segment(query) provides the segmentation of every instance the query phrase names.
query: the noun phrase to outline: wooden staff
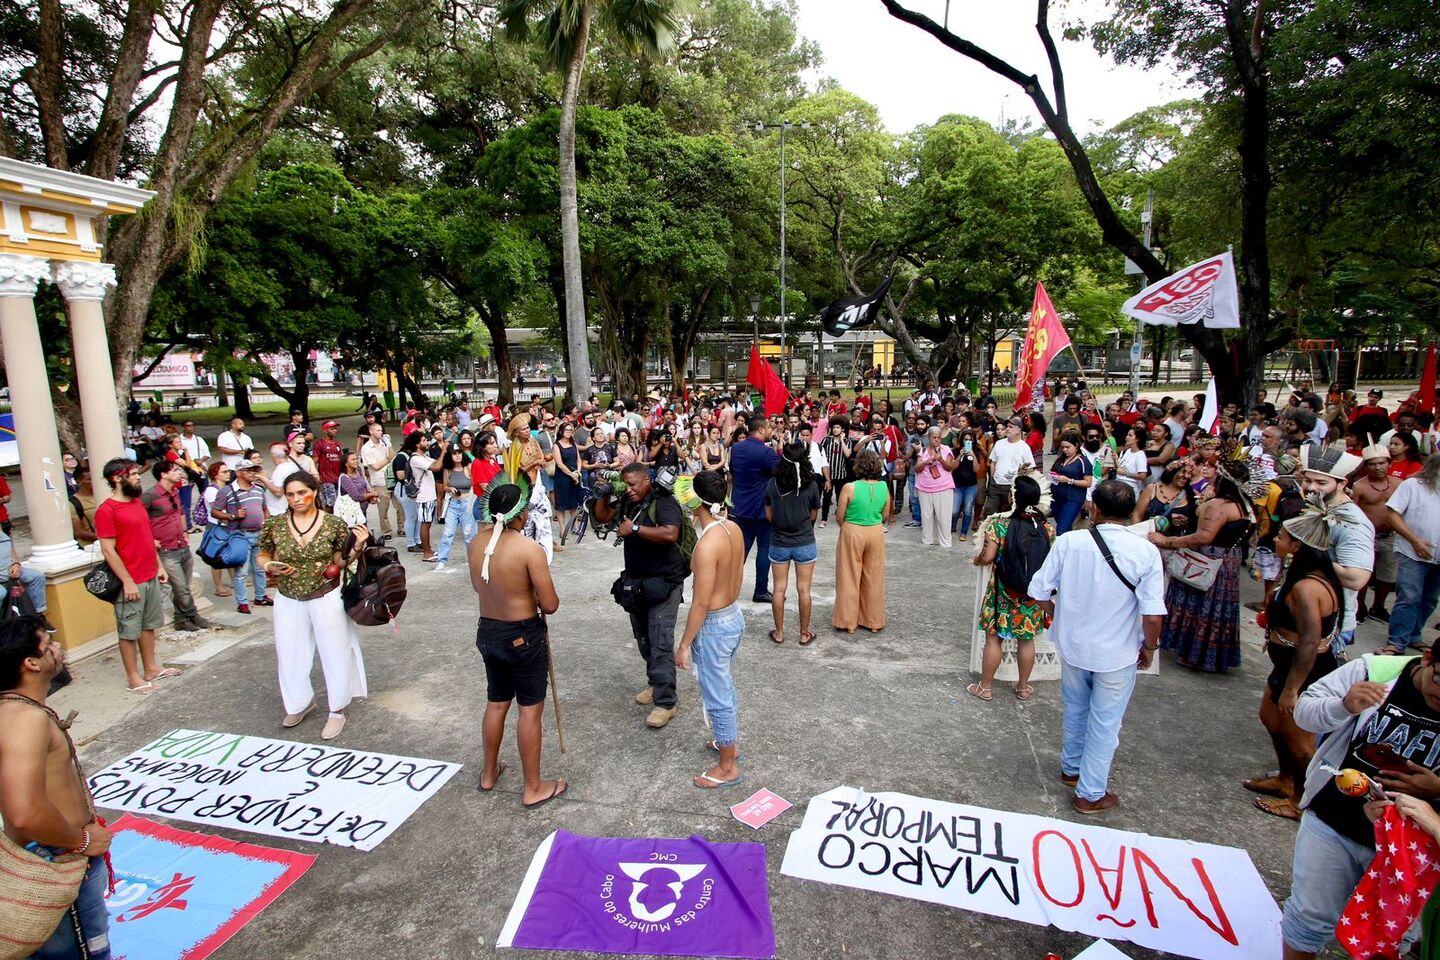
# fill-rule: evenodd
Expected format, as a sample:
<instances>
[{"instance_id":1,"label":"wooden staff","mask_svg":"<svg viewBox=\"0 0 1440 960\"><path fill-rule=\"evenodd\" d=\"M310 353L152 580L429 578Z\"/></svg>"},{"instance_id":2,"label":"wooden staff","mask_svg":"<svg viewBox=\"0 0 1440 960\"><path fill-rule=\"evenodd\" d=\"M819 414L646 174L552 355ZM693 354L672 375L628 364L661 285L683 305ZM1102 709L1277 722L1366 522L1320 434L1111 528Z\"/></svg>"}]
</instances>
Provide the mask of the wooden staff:
<instances>
[{"instance_id":1,"label":"wooden staff","mask_svg":"<svg viewBox=\"0 0 1440 960\"><path fill-rule=\"evenodd\" d=\"M542 620L546 621L547 633L547 649L549 678L558 739L562 754L567 752L565 741L559 694L553 655L553 647L549 644L548 631L548 620L542 613Z\"/></svg>"}]
</instances>

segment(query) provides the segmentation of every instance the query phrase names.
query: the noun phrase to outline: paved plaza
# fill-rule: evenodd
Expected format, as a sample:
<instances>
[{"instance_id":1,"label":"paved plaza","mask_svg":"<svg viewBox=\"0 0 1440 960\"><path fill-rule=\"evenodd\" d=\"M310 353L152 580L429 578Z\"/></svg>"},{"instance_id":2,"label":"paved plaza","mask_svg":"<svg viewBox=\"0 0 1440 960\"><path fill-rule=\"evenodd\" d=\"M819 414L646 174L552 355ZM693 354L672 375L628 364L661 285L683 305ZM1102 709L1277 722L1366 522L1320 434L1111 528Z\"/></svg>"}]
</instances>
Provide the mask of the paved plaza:
<instances>
[{"instance_id":1,"label":"paved plaza","mask_svg":"<svg viewBox=\"0 0 1440 960\"><path fill-rule=\"evenodd\" d=\"M768 640L769 608L744 602L748 628L735 667L746 784L738 790L700 791L690 778L710 765L694 678L681 677L679 714L666 730L650 731L630 697L644 686L644 671L625 617L607 592L622 563L614 542L588 538L557 555L554 569L562 605L550 623L569 753L561 755L548 707L543 775L568 779L569 794L531 813L522 809L512 720L502 756L511 766L492 795L476 791L486 679L474 642L477 607L463 560L442 574L404 552L411 590L398 627L361 630L372 696L349 710L350 721L336 746L463 763L464 769L377 849L368 852L219 830L225 836L320 855L309 873L217 953L219 957L488 957L536 846L555 828L597 836L686 837L765 842L779 958L934 957L1040 958L1049 950L1070 958L1091 939L925 903L780 876L786 841L810 797L841 784L1074 820L1069 791L1059 782L1060 702L1057 682L1039 683L1035 700L1020 704L1002 682L988 705L965 694L974 603L973 540L948 551L919 544L919 530L896 527L887 534L887 630L850 636L830 630L836 527L819 534L821 555L815 579L817 642L799 648L792 598L785 645ZM1163 660L1160 677L1141 677L1126 722L1112 780L1122 806L1087 823L1245 848L1277 900L1287 892L1295 824L1255 812L1240 780L1275 766L1270 743L1255 716L1266 667L1252 613L1245 611L1244 666L1227 676L1197 675ZM53 698L58 710L81 709L82 760L93 771L176 727L318 743L323 710L295 730L283 730L268 611L247 619L220 605L214 617L244 627L160 646L166 659L196 664L143 703L118 691L113 654L79 663L77 683ZM761 787L768 787L796 806L757 833L732 818L727 807ZM1358 649L1376 648L1384 625L1362 625ZM1160 956L1122 943L1132 957ZM1246 577L1246 600L1258 590Z\"/></svg>"}]
</instances>

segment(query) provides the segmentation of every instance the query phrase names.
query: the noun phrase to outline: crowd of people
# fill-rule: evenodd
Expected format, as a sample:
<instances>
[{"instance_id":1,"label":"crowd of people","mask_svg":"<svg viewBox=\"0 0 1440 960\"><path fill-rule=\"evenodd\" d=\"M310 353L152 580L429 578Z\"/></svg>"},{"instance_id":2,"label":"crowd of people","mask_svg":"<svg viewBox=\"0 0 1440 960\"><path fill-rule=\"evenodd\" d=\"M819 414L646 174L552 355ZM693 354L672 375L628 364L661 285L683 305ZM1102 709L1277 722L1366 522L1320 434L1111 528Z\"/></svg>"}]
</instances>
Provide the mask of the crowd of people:
<instances>
[{"instance_id":1,"label":"crowd of people","mask_svg":"<svg viewBox=\"0 0 1440 960\"><path fill-rule=\"evenodd\" d=\"M1204 411L1203 396L1150 400L1127 393L1104 407L1083 382L1046 384L1046 403L1002 413L997 398L928 383L901 401L805 390L766 415L751 397L706 390L578 404L532 401L505 409L481 396L407 409L393 438L373 404L347 445L335 420L314 431L297 410L272 444L258 446L237 417L209 444L186 419L100 469L110 495L99 504L85 464L65 458L77 539L97 541L121 588L114 607L128 690L147 697L178 673L155 660L167 591L177 630L209 629L194 601L191 532L216 530L243 546L244 561L210 585L242 615L273 605L281 726L298 727L317 707L309 675L319 653L329 709L321 739L340 737L351 701L368 693L359 640L336 589L367 543L400 545L439 576L454 572L459 539L481 610L476 639L489 683L480 789L494 790L508 707L516 701L526 808L564 796L567 783L540 777L540 731L550 663L546 618L560 607L551 567L576 537L613 531L625 548L612 594L628 616L646 678L634 699L656 730L677 715L676 671L695 665L713 763L692 780L702 790L743 783L733 663L744 632L744 568L754 550L752 602L770 606L772 644L816 642L813 577L822 552L816 530L835 522L833 630L886 629L886 545L898 524L917 529L920 546L943 552L976 536L974 563L990 571L976 605L983 669L968 693L989 702L1007 646L1015 651L1018 700L1032 700L1036 642L1048 636L1059 654L1064 725L1060 773L1080 814L1102 813L1119 803L1108 776L1136 675L1163 649L1193 671L1224 673L1240 665L1241 584L1247 562L1265 595L1256 604L1271 666L1259 716L1274 745L1279 771L1245 780L1261 812L1302 821L1285 924L1287 957L1313 956L1328 936L1373 842L1366 805L1329 788L1316 763L1369 767L1391 793L1440 800L1440 761L1414 737L1440 738L1440 691L1421 632L1440 598L1440 463L1433 420L1415 397L1388 411L1378 390L1364 402L1335 389L1322 399L1303 383L1281 404ZM3 632L7 689L40 704L64 661L46 632L42 587L33 611ZM105 829L67 807L64 819L29 836L58 849L96 849ZM1345 661L1357 622L1387 620L1389 644L1376 655ZM1367 752L1401 717L1413 730L1388 767ZM11 548L10 579L35 589ZM787 608L792 580L798 602L794 622Z\"/></svg>"}]
</instances>

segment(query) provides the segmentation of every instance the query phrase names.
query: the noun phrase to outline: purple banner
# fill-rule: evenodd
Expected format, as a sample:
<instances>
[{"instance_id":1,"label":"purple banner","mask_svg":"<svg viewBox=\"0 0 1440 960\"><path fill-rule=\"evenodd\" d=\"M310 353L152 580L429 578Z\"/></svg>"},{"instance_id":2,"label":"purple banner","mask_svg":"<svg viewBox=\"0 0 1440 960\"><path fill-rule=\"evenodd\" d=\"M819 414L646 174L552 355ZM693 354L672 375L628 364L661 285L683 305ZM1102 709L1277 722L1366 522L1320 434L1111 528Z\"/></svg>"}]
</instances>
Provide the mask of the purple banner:
<instances>
[{"instance_id":1,"label":"purple banner","mask_svg":"<svg viewBox=\"0 0 1440 960\"><path fill-rule=\"evenodd\" d=\"M695 835L688 839L593 838L556 830L539 846L497 943L500 947L679 956L770 958L775 955L775 939L769 902L764 845L758 843L716 844Z\"/></svg>"}]
</instances>

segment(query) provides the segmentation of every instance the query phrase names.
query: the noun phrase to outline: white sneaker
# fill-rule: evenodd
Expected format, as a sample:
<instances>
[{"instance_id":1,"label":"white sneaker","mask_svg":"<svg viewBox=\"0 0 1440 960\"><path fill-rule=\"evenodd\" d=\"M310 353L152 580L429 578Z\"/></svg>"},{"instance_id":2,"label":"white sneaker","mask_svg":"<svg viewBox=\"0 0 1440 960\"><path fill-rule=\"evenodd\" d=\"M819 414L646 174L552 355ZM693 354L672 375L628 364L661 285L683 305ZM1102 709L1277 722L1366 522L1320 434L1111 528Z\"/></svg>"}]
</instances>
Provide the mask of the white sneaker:
<instances>
[{"instance_id":1,"label":"white sneaker","mask_svg":"<svg viewBox=\"0 0 1440 960\"><path fill-rule=\"evenodd\" d=\"M447 571L447 561L438 561L433 569L437 573Z\"/></svg>"}]
</instances>

